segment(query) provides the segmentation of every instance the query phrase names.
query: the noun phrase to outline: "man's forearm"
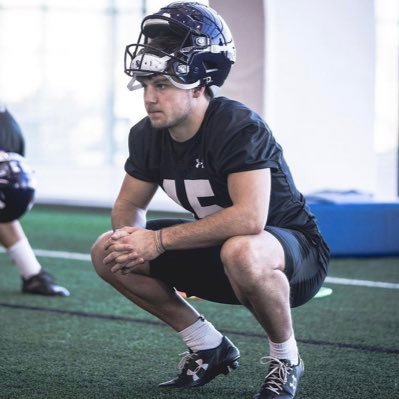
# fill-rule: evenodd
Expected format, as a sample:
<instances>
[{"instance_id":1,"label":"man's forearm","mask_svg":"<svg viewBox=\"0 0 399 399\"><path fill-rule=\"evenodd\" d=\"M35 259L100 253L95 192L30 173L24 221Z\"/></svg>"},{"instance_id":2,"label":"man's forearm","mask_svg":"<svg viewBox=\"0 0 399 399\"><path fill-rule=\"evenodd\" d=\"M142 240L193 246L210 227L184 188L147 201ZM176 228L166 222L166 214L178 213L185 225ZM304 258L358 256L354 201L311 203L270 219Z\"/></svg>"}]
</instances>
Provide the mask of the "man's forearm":
<instances>
[{"instance_id":1,"label":"man's forearm","mask_svg":"<svg viewBox=\"0 0 399 399\"><path fill-rule=\"evenodd\" d=\"M125 203L120 203L116 202L113 208L111 213L112 225L113 230L115 230L126 226L145 227L146 221L146 211L142 209L129 205Z\"/></svg>"},{"instance_id":2,"label":"man's forearm","mask_svg":"<svg viewBox=\"0 0 399 399\"><path fill-rule=\"evenodd\" d=\"M259 223L254 223L248 218L233 207L230 207L197 221L172 226L162 230L162 244L166 250L208 247L221 244L227 239L234 236L243 235L257 234L262 231L264 226L260 226Z\"/></svg>"}]
</instances>

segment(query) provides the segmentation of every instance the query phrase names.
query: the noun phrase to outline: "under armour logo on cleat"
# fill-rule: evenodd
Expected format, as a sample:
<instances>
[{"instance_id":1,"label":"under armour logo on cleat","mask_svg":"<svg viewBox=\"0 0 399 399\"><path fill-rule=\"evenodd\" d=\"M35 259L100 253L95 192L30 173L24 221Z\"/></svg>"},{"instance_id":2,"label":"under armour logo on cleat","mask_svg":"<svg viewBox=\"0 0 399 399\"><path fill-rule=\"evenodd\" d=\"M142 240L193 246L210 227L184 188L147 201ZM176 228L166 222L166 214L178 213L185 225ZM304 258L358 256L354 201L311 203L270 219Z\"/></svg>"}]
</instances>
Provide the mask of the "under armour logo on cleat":
<instances>
[{"instance_id":1,"label":"under armour logo on cleat","mask_svg":"<svg viewBox=\"0 0 399 399\"><path fill-rule=\"evenodd\" d=\"M292 378L292 382L290 383L289 384L290 387L294 389L296 389L297 383L297 379L293 374Z\"/></svg>"},{"instance_id":2,"label":"under armour logo on cleat","mask_svg":"<svg viewBox=\"0 0 399 399\"><path fill-rule=\"evenodd\" d=\"M207 370L208 366L209 365L205 363L204 364L202 359L199 359L195 361L198 365L198 366L194 371L190 370L187 370L187 375L193 376L192 377L194 382L195 381L196 381L201 377L197 375L202 371L200 370Z\"/></svg>"}]
</instances>

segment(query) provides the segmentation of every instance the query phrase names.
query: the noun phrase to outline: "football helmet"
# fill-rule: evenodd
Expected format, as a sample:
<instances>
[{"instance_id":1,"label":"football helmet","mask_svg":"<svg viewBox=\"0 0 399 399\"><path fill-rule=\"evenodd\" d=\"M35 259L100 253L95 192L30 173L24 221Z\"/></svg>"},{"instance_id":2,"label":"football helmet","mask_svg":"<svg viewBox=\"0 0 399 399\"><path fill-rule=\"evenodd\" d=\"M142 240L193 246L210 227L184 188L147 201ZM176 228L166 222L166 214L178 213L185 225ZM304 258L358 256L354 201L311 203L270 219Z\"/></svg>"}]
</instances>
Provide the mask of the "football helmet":
<instances>
[{"instance_id":1,"label":"football helmet","mask_svg":"<svg viewBox=\"0 0 399 399\"><path fill-rule=\"evenodd\" d=\"M137 43L128 45L125 51L125 73L132 78L128 85L129 90L134 90L142 86L136 81L137 77L150 75L158 73L164 75L178 88L189 89L201 86L222 86L230 71L232 65L236 59L236 51L232 35L228 26L221 16L213 9L203 4L194 2L174 2L162 8L157 12L144 18L141 25L141 31ZM156 40L165 36L176 38L178 45L172 50L151 46Z\"/></svg>"},{"instance_id":2,"label":"football helmet","mask_svg":"<svg viewBox=\"0 0 399 399\"><path fill-rule=\"evenodd\" d=\"M32 207L34 199L35 187L35 182L33 178L33 173L28 164L26 163L25 158L18 154L0 151L0 223L4 223L11 222L18 219L27 211Z\"/></svg>"}]
</instances>

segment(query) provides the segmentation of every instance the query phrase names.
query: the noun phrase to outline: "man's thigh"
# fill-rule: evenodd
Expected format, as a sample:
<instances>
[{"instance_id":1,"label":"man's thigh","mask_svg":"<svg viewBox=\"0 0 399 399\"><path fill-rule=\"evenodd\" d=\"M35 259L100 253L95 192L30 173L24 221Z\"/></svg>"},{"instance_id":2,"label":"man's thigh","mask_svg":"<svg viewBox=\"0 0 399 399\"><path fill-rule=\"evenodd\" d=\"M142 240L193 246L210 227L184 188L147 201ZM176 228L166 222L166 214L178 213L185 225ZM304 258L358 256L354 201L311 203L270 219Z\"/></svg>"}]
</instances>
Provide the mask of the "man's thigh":
<instances>
[{"instance_id":1,"label":"man's thigh","mask_svg":"<svg viewBox=\"0 0 399 399\"><path fill-rule=\"evenodd\" d=\"M211 301L232 304L240 304L224 271L220 256L221 246L215 246L206 248L183 250L171 250L164 253L150 263L150 275L161 280L180 291L186 292L188 296L196 296ZM273 227L267 227L266 230L279 240L284 250L285 260L285 272L291 286L291 306L298 306L306 302L313 297L320 287L325 277L317 255L317 248L313 248L302 234L295 231ZM147 228L155 230L180 223L190 222L190 220L182 219L160 219L147 222Z\"/></svg>"},{"instance_id":2,"label":"man's thigh","mask_svg":"<svg viewBox=\"0 0 399 399\"><path fill-rule=\"evenodd\" d=\"M183 250L169 250L150 262L150 275L163 281L179 290L184 292L189 296L195 296L204 299L216 302L232 304L239 304L227 277L224 272L224 268L220 258L221 246L213 246L213 247ZM180 223L192 222L190 220L184 219L160 219L147 222L146 228L154 230Z\"/></svg>"}]
</instances>

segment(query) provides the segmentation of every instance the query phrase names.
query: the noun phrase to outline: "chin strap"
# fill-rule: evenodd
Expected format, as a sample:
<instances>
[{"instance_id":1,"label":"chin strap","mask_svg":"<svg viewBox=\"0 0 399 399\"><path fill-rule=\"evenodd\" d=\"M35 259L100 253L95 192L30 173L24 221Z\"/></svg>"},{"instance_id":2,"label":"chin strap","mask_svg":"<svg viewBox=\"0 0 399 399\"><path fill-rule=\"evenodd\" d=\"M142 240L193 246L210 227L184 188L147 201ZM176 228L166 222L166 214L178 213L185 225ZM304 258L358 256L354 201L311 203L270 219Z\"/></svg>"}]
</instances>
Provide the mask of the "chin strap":
<instances>
[{"instance_id":1,"label":"chin strap","mask_svg":"<svg viewBox=\"0 0 399 399\"><path fill-rule=\"evenodd\" d=\"M138 81L137 83L136 76L134 75L127 85L127 89L128 87L129 91L133 91L139 89L143 87Z\"/></svg>"}]
</instances>

